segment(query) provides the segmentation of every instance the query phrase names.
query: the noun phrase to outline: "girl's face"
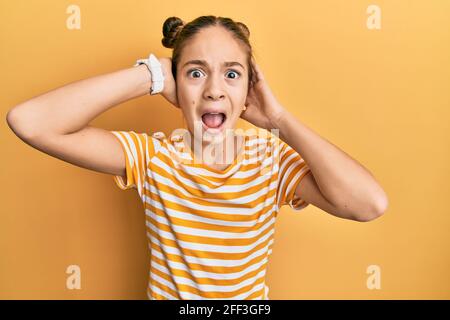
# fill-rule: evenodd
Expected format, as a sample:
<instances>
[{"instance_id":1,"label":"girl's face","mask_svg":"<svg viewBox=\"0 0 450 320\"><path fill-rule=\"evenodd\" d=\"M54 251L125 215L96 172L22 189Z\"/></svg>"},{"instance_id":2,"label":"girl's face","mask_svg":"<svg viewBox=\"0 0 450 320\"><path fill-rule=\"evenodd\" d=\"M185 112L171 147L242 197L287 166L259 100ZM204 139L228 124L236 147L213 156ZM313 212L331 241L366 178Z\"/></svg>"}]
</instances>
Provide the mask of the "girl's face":
<instances>
[{"instance_id":1,"label":"girl's face","mask_svg":"<svg viewBox=\"0 0 450 320\"><path fill-rule=\"evenodd\" d=\"M241 114L246 100L249 85L247 58L246 53L237 40L233 38L230 32L221 27L214 26L203 29L191 39L183 49L180 60L177 66L177 89L178 101L190 132L195 139L201 138L203 143L222 141L225 136L232 133Z\"/></svg>"}]
</instances>

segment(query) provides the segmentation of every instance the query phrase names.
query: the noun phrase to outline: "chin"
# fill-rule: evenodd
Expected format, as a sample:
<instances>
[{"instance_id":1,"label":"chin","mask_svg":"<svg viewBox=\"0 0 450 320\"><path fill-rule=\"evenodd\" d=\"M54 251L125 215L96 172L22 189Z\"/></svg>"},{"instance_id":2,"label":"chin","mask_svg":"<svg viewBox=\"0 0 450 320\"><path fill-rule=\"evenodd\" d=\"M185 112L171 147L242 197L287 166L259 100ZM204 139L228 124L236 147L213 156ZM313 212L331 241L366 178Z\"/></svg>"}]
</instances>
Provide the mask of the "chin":
<instances>
[{"instance_id":1,"label":"chin","mask_svg":"<svg viewBox=\"0 0 450 320\"><path fill-rule=\"evenodd\" d=\"M203 121L199 120L195 120L191 130L191 134L193 134L194 139L199 140L199 139L204 143L208 144L212 143L214 144L222 142L227 136L234 132L234 127L229 118L227 118L220 126L213 128L208 127Z\"/></svg>"}]
</instances>

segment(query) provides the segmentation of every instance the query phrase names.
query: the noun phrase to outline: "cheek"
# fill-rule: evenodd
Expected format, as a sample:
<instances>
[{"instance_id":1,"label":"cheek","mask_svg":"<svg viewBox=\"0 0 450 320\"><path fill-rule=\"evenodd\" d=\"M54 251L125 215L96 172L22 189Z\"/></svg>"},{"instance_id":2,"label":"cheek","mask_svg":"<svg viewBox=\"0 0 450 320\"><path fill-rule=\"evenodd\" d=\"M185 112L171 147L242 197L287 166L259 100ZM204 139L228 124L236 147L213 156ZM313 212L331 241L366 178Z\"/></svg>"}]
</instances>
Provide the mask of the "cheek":
<instances>
[{"instance_id":1,"label":"cheek","mask_svg":"<svg viewBox=\"0 0 450 320\"><path fill-rule=\"evenodd\" d=\"M248 86L246 83L242 82L237 86L233 87L233 96L237 98L235 99L245 99L247 95L248 91Z\"/></svg>"},{"instance_id":2,"label":"cheek","mask_svg":"<svg viewBox=\"0 0 450 320\"><path fill-rule=\"evenodd\" d=\"M236 92L236 94L234 100L233 98L234 102L233 104L237 107L242 108L242 107L245 103L247 99L248 92L245 90L239 90L239 92Z\"/></svg>"},{"instance_id":3,"label":"cheek","mask_svg":"<svg viewBox=\"0 0 450 320\"><path fill-rule=\"evenodd\" d=\"M190 107L196 103L199 100L198 95L199 93L197 88L192 86L184 85L178 89L178 95L179 101L185 105Z\"/></svg>"},{"instance_id":4,"label":"cheek","mask_svg":"<svg viewBox=\"0 0 450 320\"><path fill-rule=\"evenodd\" d=\"M196 113L197 99L195 99L191 97L185 97L185 99L181 101L181 108L183 112L184 118L188 120L189 121L194 121L196 117Z\"/></svg>"}]
</instances>

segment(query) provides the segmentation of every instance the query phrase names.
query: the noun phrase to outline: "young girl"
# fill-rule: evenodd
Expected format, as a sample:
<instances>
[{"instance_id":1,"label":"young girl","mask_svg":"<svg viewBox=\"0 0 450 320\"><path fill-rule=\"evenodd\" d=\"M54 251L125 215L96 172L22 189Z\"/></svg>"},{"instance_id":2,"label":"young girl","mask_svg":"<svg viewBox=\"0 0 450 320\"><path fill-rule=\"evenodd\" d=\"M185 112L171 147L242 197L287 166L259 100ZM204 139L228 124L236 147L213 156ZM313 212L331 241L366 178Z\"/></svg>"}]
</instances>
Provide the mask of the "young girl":
<instances>
[{"instance_id":1,"label":"young girl","mask_svg":"<svg viewBox=\"0 0 450 320\"><path fill-rule=\"evenodd\" d=\"M143 64L72 83L21 103L8 113L7 120L10 127L22 140L45 153L81 167L114 175L115 183L122 189L136 188L144 206L149 247L151 252L150 275L147 292L149 299L268 299L268 288L265 283L266 268L273 244L275 219L281 206L286 205L300 211L310 203L337 217L359 221L369 221L383 214L387 206L387 197L370 172L348 155L301 123L280 104L271 91L252 55L248 28L243 24L224 17L202 16L186 24L179 18L169 17L163 25L163 46L174 49L172 58L159 58L164 76L162 95L183 113L189 130L166 137L161 131L150 134L131 131L109 131L87 125L98 115L123 102L149 93L152 86L152 72ZM233 129L240 117L262 130L243 133Z\"/></svg>"}]
</instances>

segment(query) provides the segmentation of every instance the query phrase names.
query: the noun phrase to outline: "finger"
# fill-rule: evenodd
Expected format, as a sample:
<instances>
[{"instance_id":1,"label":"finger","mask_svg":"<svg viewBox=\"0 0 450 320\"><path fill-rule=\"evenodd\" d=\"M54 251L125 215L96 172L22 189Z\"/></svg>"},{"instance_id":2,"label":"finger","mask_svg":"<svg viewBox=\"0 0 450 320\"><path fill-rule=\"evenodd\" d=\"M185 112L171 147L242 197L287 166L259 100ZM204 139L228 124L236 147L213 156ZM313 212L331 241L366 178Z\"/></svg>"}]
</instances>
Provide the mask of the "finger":
<instances>
[{"instance_id":1,"label":"finger","mask_svg":"<svg viewBox=\"0 0 450 320\"><path fill-rule=\"evenodd\" d=\"M254 87L255 81L254 76L254 72L249 80L248 87L248 94L253 87Z\"/></svg>"},{"instance_id":2,"label":"finger","mask_svg":"<svg viewBox=\"0 0 450 320\"><path fill-rule=\"evenodd\" d=\"M256 80L256 82L262 80L264 80L264 77L260 68L256 62L253 56L252 58L252 67L253 67Z\"/></svg>"},{"instance_id":3,"label":"finger","mask_svg":"<svg viewBox=\"0 0 450 320\"><path fill-rule=\"evenodd\" d=\"M252 84L256 83L258 81L257 72L255 68L255 63L256 65L254 57L251 57L251 62L252 74L252 78L251 80Z\"/></svg>"},{"instance_id":4,"label":"finger","mask_svg":"<svg viewBox=\"0 0 450 320\"><path fill-rule=\"evenodd\" d=\"M251 75L249 79L248 78L249 91L253 86L255 81L254 80L254 73L255 73L253 69L253 67L251 67Z\"/></svg>"}]
</instances>

